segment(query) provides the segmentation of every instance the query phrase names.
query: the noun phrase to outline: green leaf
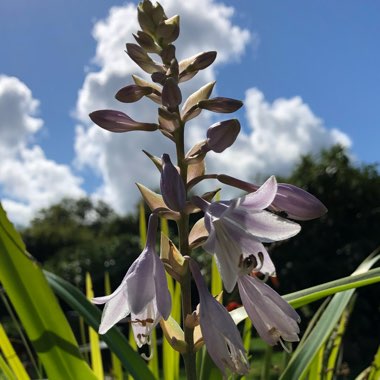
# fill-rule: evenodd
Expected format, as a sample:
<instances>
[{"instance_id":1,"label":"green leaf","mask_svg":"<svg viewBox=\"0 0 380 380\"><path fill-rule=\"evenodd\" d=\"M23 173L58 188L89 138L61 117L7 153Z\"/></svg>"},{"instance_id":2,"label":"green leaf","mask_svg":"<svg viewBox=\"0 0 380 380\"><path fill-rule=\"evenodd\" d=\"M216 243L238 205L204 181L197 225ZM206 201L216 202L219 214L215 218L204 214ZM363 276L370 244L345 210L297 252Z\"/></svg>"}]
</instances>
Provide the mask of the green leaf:
<instances>
[{"instance_id":1,"label":"green leaf","mask_svg":"<svg viewBox=\"0 0 380 380\"><path fill-rule=\"evenodd\" d=\"M352 297L356 289L351 289L335 295L334 296L319 320L314 328L301 347L297 348L292 356L288 365L282 374L280 380L304 379L311 364L314 358L318 353L320 348L326 341L341 317ZM380 258L380 255L374 257L372 255L364 261L354 273L352 277L356 277L363 274ZM379 272L375 269L374 271L377 275L378 280L380 280ZM367 281L362 279L363 282Z\"/></svg>"},{"instance_id":2,"label":"green leaf","mask_svg":"<svg viewBox=\"0 0 380 380\"><path fill-rule=\"evenodd\" d=\"M282 296L287 301L296 309L308 304L336 293L380 282L380 268L376 268L368 271L368 272L346 277L302 290ZM235 322L237 324L248 317L243 307L241 307L232 311L231 315Z\"/></svg>"},{"instance_id":3,"label":"green leaf","mask_svg":"<svg viewBox=\"0 0 380 380\"><path fill-rule=\"evenodd\" d=\"M60 307L39 266L26 251L23 241L13 226L8 220L3 209L0 204L0 280L20 319L22 324L50 379L59 380L75 380L79 379L88 380L97 379L94 374L81 356L73 333Z\"/></svg>"},{"instance_id":4,"label":"green leaf","mask_svg":"<svg viewBox=\"0 0 380 380\"><path fill-rule=\"evenodd\" d=\"M1 374L0 378L6 380L17 380L14 374L6 362L0 352L0 376Z\"/></svg>"},{"instance_id":5,"label":"green leaf","mask_svg":"<svg viewBox=\"0 0 380 380\"><path fill-rule=\"evenodd\" d=\"M71 284L58 276L45 270L44 272L49 283L58 296L83 317L86 323L98 331L101 315L101 311L89 302L81 291ZM154 380L154 377L141 357L131 348L123 334L114 326L108 333L103 335L102 338L107 344L112 352L116 354L124 366L135 380Z\"/></svg>"},{"instance_id":6,"label":"green leaf","mask_svg":"<svg viewBox=\"0 0 380 380\"><path fill-rule=\"evenodd\" d=\"M31 380L27 373L19 358L14 349L1 323L0 324L0 349L3 353L8 362L9 366L15 375L16 375L18 380Z\"/></svg>"}]
</instances>

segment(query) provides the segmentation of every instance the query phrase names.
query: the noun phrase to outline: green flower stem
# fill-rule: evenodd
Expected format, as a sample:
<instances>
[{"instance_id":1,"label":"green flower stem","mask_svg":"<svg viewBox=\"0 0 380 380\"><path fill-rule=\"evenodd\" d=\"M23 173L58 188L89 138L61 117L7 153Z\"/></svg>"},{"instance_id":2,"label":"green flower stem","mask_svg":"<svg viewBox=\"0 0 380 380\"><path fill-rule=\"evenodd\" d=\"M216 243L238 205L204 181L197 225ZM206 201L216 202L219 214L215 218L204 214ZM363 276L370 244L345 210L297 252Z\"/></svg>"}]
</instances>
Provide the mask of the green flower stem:
<instances>
[{"instance_id":1,"label":"green flower stem","mask_svg":"<svg viewBox=\"0 0 380 380\"><path fill-rule=\"evenodd\" d=\"M189 268L181 280L182 313L184 336L188 349L183 355L187 379L190 380L196 380L196 356L194 351L193 328L186 325L186 316L192 314L191 291L191 274ZM185 125L182 121L180 127L176 132L175 141L176 141L177 157L177 163L180 169L181 177L186 185L187 179L187 164L185 160L184 133L184 129ZM182 255L185 256L190 254L188 241L189 229L189 216L184 212L181 213L181 218L178 222L179 248Z\"/></svg>"}]
</instances>

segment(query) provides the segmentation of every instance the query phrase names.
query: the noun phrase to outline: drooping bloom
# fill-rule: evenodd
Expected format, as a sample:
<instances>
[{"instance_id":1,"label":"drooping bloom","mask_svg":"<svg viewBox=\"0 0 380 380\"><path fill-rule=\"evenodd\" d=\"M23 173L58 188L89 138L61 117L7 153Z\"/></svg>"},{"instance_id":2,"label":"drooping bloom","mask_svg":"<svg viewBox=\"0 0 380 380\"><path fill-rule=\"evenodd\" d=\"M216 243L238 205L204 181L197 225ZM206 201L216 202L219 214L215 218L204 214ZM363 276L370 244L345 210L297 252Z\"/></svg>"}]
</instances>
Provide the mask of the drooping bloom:
<instances>
[{"instance_id":1,"label":"drooping bloom","mask_svg":"<svg viewBox=\"0 0 380 380\"><path fill-rule=\"evenodd\" d=\"M210 294L196 262L190 259L190 268L197 286L200 298L199 311L199 319L202 335L209 355L225 376L227 368L234 372L242 375L248 372L249 366L240 334L232 318L226 309Z\"/></svg>"},{"instance_id":2,"label":"drooping bloom","mask_svg":"<svg viewBox=\"0 0 380 380\"><path fill-rule=\"evenodd\" d=\"M99 334L104 334L119 321L131 314L131 322L136 341L139 347L146 343L150 343L150 334L161 318L168 319L171 309L171 298L168 289L165 271L162 263L155 250L156 233L157 229L158 219L157 215L151 214L149 221L146 246L141 254L133 263L119 286L112 294L107 296L94 298L92 302L96 304L105 304L99 329Z\"/></svg>"},{"instance_id":3,"label":"drooping bloom","mask_svg":"<svg viewBox=\"0 0 380 380\"><path fill-rule=\"evenodd\" d=\"M304 221L322 217L327 211L327 209L323 203L313 195L306 191L294 185L286 183L279 183L277 187L277 193L272 203L269 208L274 211L282 213L285 213L286 217L296 220ZM248 192L255 191L260 187L254 184L246 182L230 176L222 174L217 176L218 180L223 183L236 187Z\"/></svg>"},{"instance_id":4,"label":"drooping bloom","mask_svg":"<svg viewBox=\"0 0 380 380\"><path fill-rule=\"evenodd\" d=\"M270 345L276 345L279 341L282 345L282 340L292 342L299 341L298 335L300 330L298 325L300 318L296 311L275 291L261 280L256 277L245 274L241 274L238 279L238 285L240 296L246 311L253 324L261 338Z\"/></svg>"},{"instance_id":5,"label":"drooping bloom","mask_svg":"<svg viewBox=\"0 0 380 380\"><path fill-rule=\"evenodd\" d=\"M275 274L275 268L263 244L286 239L296 235L300 230L300 226L296 223L280 217L270 212L263 210L270 206L277 193L277 183L273 175L256 191L228 202L217 202L209 203L199 197L194 197L193 202L205 212L205 225L210 235L203 246L207 252L216 255L216 261L227 291L232 292L243 264L247 258L257 263L260 272L271 275Z\"/></svg>"}]
</instances>

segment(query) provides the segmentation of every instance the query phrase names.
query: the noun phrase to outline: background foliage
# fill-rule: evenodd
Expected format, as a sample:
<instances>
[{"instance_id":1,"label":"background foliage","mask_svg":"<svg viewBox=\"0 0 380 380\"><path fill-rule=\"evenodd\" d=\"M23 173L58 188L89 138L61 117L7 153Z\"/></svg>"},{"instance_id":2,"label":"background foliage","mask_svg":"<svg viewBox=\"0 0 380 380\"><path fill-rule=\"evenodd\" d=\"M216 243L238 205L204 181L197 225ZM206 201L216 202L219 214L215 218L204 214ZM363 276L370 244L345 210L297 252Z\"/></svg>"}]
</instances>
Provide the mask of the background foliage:
<instances>
[{"instance_id":1,"label":"background foliage","mask_svg":"<svg viewBox=\"0 0 380 380\"><path fill-rule=\"evenodd\" d=\"M288 182L301 187L312 193L326 205L329 211L323 218L302 224L302 232L294 239L272 246L271 251L278 270L278 282L273 283L280 295L350 275L369 253L379 246L380 198L380 178L376 165L356 165L341 147L337 146L321 153L318 157L304 156L289 178L281 178L278 182ZM138 214L119 217L105 202L94 202L88 199L74 200L66 199L60 203L40 212L28 228L21 231L28 250L47 269L84 288L85 273L90 272L93 276L95 294L102 294L104 271L109 271L113 287L119 283L127 268L140 252ZM358 291L359 296L350 318L349 327L344 337L344 359L352 373L358 374L372 360L380 338L379 284ZM308 323L319 304L302 308L304 327Z\"/></svg>"}]
</instances>

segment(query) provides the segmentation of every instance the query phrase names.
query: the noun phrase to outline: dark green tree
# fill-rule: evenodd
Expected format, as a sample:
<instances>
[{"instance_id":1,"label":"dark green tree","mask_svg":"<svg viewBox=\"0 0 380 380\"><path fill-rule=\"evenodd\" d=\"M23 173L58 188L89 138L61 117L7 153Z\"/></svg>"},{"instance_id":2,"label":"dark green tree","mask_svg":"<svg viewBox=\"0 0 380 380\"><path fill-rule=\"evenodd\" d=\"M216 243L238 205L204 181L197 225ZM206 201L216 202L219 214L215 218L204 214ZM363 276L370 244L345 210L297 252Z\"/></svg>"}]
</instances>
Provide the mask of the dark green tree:
<instances>
[{"instance_id":1,"label":"dark green tree","mask_svg":"<svg viewBox=\"0 0 380 380\"><path fill-rule=\"evenodd\" d=\"M304 156L290 177L279 180L299 186L313 194L323 202L330 211L320 219L302 223L302 230L296 237L282 244L272 247L272 255L277 267L281 294L287 293L350 275L367 256L380 245L380 178L376 165L356 165L343 148L338 145L330 149L322 151L319 156ZM344 358L355 373L363 369L355 366L366 362L370 363L380 340L380 319L379 286L375 285L360 290L347 332Z\"/></svg>"},{"instance_id":2,"label":"dark green tree","mask_svg":"<svg viewBox=\"0 0 380 380\"><path fill-rule=\"evenodd\" d=\"M48 269L82 287L85 273L90 272L93 277L95 288L99 288L99 292L103 294L103 278L106 270L112 274L112 282L117 286L130 264L140 252L139 241L139 224L136 216L119 216L104 202L93 202L89 197L77 200L66 199L46 209L41 210L28 227L22 231L23 238L30 253Z\"/></svg>"}]
</instances>

